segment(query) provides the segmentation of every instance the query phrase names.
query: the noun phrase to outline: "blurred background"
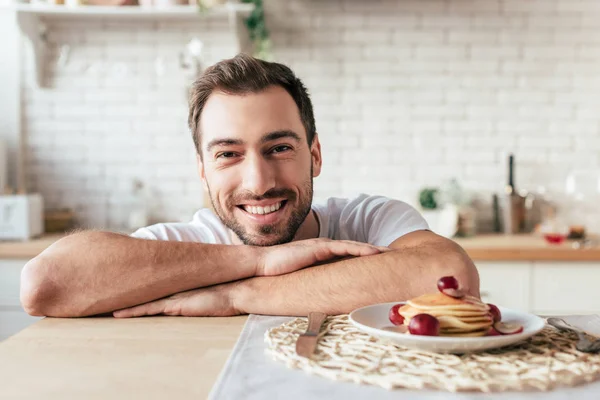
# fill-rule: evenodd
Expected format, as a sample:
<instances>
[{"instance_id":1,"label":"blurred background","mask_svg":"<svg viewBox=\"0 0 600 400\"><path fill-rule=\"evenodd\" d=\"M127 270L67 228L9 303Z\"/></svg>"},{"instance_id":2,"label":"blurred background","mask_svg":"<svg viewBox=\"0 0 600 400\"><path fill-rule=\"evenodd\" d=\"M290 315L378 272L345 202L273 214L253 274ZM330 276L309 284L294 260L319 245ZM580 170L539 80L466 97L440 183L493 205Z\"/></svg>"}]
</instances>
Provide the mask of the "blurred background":
<instances>
[{"instance_id":1,"label":"blurred background","mask_svg":"<svg viewBox=\"0 0 600 400\"><path fill-rule=\"evenodd\" d=\"M600 3L595 1L445 0L360 1L356 0L265 0L257 2L267 29L264 57L287 64L304 80L312 95L325 163L322 175L315 180L315 201L332 196L347 197L361 192L395 197L417 205L421 189L447 187L453 178L467 199L475 201L479 232L494 230L493 193L504 194L508 179L508 155L515 154L515 188L560 204L570 201L565 184L572 172L585 175L574 188L596 205L600 147L600 75ZM169 13L168 4L129 6L126 14L95 13L67 4L65 13L33 12L23 3L19 17L32 20L33 28L23 23L3 24L4 40L25 32L19 45L3 54L17 69L0 77L4 91L0 118L11 161L6 168L10 187L42 195L45 210L71 209L80 226L100 228L127 228L130 208L142 191L149 222L187 220L206 202L195 168L193 144L187 126L187 90L196 73L212 63L247 49L246 35L264 32L243 26L253 4L242 5L234 12L220 12L223 1L205 1L207 11ZM597 227L600 209L587 216Z\"/></svg>"},{"instance_id":2,"label":"blurred background","mask_svg":"<svg viewBox=\"0 0 600 400\"><path fill-rule=\"evenodd\" d=\"M6 195L0 197L0 239L22 240L75 227L129 231L159 221L189 221L196 209L210 205L196 172L194 147L187 126L187 93L190 85L206 66L244 50L289 65L308 86L313 102L324 161L322 175L315 180L315 201L364 193L384 195L403 200L422 210L434 230L444 235L474 237L491 233L541 233L549 243L531 246L558 244L569 238L576 249L591 244L582 240L600 229L600 1L590 0L250 0L240 2L213 0L113 0L34 0L30 3L0 0L0 51L0 188ZM470 253L478 262L483 282L500 282L509 270L517 287L493 287L491 298L538 312L588 311L579 303L564 306L554 303L553 284L574 274L567 266L535 267L534 260L600 260L600 256L565 256L553 251L517 258L521 241L505 244L511 261L500 269L482 268L487 252ZM17 260L12 271L18 287L18 272L27 258L34 256L55 239L44 241L21 254L10 248L0 258ZM582 268L572 286L575 292L586 282L597 281L597 270Z\"/></svg>"}]
</instances>

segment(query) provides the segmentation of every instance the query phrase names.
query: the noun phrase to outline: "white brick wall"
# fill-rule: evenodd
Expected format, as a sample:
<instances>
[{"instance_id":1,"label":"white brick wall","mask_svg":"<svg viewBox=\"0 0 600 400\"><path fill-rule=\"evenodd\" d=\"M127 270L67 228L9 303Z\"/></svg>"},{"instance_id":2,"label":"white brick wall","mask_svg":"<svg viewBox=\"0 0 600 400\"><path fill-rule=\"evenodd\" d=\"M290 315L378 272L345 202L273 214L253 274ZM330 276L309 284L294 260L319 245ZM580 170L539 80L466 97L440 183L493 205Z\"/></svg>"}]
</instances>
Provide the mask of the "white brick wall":
<instances>
[{"instance_id":1,"label":"white brick wall","mask_svg":"<svg viewBox=\"0 0 600 400\"><path fill-rule=\"evenodd\" d=\"M568 170L575 167L600 168L600 5L597 1L549 0L382 0L374 1L344 0L265 0L276 59L290 65L304 80L312 94L324 155L324 170L316 182L316 199L368 192L398 197L414 203L418 189L454 177L488 202L493 191L500 192L505 182L507 153L516 153L518 186L529 190L541 185L560 189ZM223 22L86 22L51 25L51 40L58 44L72 44L73 51L66 67L48 66L54 87L40 91L26 81L23 86L25 102L24 117L27 138L30 187L44 194L49 207L74 206L88 225L117 227L130 178L139 177L147 182L155 196L154 218L161 220L187 219L202 203L202 188L196 175L192 143L185 125L185 78L177 66L177 54L194 34L206 39L208 57L211 61L230 56L235 44ZM162 58L166 74L160 76L155 73L156 57ZM32 68L28 57L24 69Z\"/></svg>"},{"instance_id":2,"label":"white brick wall","mask_svg":"<svg viewBox=\"0 0 600 400\"><path fill-rule=\"evenodd\" d=\"M153 199L153 218L159 220L187 220L203 202L202 187L196 173L194 148L186 126L187 113L186 76L179 66L179 55L193 36L207 40L206 57L210 63L229 56L234 52L235 43L228 26L221 21L184 21L174 20L169 22L88 20L84 23L69 21L50 22L50 38L52 54L47 67L51 88L37 89L28 73L23 83L25 132L28 144L27 159L30 189L42 192L48 208L74 207L82 224L97 227L122 227L125 222L126 207L133 178L141 179L148 185ZM61 66L56 63L60 45L69 45L71 49L68 64ZM31 70L31 54L26 54L24 69Z\"/></svg>"}]
</instances>

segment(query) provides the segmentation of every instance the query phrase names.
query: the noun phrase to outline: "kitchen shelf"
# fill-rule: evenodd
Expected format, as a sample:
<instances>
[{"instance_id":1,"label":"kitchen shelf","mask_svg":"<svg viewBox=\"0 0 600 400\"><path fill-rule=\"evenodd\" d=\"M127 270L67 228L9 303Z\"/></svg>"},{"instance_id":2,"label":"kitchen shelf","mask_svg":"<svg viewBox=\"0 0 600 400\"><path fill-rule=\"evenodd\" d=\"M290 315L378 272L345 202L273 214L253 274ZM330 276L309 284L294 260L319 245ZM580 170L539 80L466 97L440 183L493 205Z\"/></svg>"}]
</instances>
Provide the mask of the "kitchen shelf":
<instances>
[{"instance_id":1,"label":"kitchen shelf","mask_svg":"<svg viewBox=\"0 0 600 400\"><path fill-rule=\"evenodd\" d=\"M8 10L15 13L21 31L29 40L33 49L35 69L35 79L39 87L44 87L46 82L44 74L44 64L47 52L47 29L46 22L55 19L87 19L92 18L107 19L125 18L129 20L144 19L166 20L179 19L187 19L228 18L230 27L237 40L239 51L246 51L251 52L251 44L244 21L254 9L254 4L234 2L229 2L221 6L214 7L204 12L200 12L196 6L185 5L166 7L118 6L75 6L32 4L20 4L9 6Z\"/></svg>"},{"instance_id":2,"label":"kitchen shelf","mask_svg":"<svg viewBox=\"0 0 600 400\"><path fill-rule=\"evenodd\" d=\"M18 5L11 7L20 15L34 16L47 18L58 17L76 18L87 17L116 17L149 18L177 17L186 18L206 18L223 16L246 17L251 13L254 8L254 4L240 3L228 3L202 13L200 13L197 6L189 5L185 5L166 7L120 6L69 6L59 5L25 4Z\"/></svg>"}]
</instances>

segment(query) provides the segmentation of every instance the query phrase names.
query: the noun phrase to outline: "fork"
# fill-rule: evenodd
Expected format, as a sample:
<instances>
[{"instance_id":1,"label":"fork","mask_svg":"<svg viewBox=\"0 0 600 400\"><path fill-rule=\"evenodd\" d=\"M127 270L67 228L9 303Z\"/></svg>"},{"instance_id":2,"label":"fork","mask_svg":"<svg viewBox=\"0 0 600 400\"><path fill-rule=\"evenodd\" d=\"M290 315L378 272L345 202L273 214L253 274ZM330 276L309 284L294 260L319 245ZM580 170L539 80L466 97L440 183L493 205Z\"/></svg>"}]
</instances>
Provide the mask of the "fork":
<instances>
[{"instance_id":1,"label":"fork","mask_svg":"<svg viewBox=\"0 0 600 400\"><path fill-rule=\"evenodd\" d=\"M578 328L568 323L562 319L554 317L547 318L547 323L558 329L564 331L568 331L575 332L578 336L579 339L576 345L576 349L582 352L591 353L595 353L600 352L600 340L596 340L592 341L586 336L585 332Z\"/></svg>"}]
</instances>

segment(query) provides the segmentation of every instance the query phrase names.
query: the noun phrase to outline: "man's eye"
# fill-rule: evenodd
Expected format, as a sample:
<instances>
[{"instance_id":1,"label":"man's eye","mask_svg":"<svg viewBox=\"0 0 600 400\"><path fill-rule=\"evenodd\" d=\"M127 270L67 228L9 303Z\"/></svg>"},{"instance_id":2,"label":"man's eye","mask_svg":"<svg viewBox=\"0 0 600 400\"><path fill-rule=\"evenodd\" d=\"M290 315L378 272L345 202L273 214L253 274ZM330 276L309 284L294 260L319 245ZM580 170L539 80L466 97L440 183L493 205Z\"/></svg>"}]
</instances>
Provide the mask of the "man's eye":
<instances>
[{"instance_id":1,"label":"man's eye","mask_svg":"<svg viewBox=\"0 0 600 400\"><path fill-rule=\"evenodd\" d=\"M235 157L235 153L231 152L225 152L217 154L216 158L231 158Z\"/></svg>"},{"instance_id":2,"label":"man's eye","mask_svg":"<svg viewBox=\"0 0 600 400\"><path fill-rule=\"evenodd\" d=\"M286 145L280 145L282 146L277 146L270 151L273 153L280 153L286 151L291 150L291 147Z\"/></svg>"}]
</instances>

